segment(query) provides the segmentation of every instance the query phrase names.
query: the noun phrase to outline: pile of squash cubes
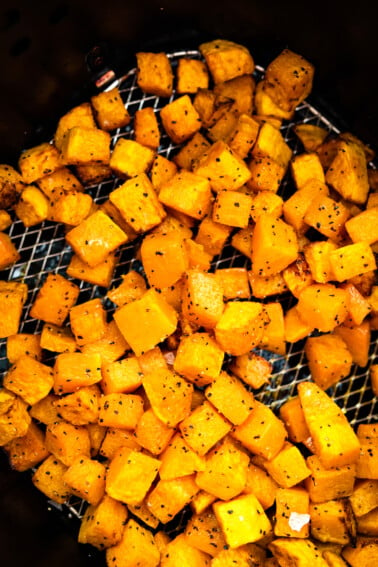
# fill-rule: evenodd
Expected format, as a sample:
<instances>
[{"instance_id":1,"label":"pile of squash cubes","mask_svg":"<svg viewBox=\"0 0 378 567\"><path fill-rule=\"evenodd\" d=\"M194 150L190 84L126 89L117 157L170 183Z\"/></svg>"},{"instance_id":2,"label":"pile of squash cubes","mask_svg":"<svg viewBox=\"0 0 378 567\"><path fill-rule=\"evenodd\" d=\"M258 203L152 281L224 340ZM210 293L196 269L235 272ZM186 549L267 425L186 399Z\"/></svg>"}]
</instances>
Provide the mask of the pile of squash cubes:
<instances>
[{"instance_id":1,"label":"pile of squash cubes","mask_svg":"<svg viewBox=\"0 0 378 567\"><path fill-rule=\"evenodd\" d=\"M0 337L5 339L10 366L0 391L0 442L16 472L31 469L33 484L51 500L62 505L73 496L86 501L78 541L105 550L108 567L221 567L254 565L264 567L366 567L378 564L378 424L360 424L355 431L326 391L351 373L352 365L368 366L371 332L378 329L378 292L375 255L378 233L378 175L369 164L373 152L349 132L333 136L320 126L304 122L292 127L303 150L295 155L279 129L312 90L314 67L301 56L285 48L268 66L262 80L255 79L253 58L246 47L224 39L200 44L200 58L180 57L175 68L166 53L137 52L136 81L143 93L166 100L160 110L147 105L130 116L117 86L99 94L60 117L53 141L22 152L17 168L0 165L0 269L8 268L21 258L7 232L13 214L28 227L54 221L66 225L65 239L73 253L65 274L49 272L33 300L28 315L44 323L40 335L18 332L29 289L23 281L0 281ZM286 344L303 340L311 378L298 384L296 396L282 403L278 413L256 399L253 393L269 383L273 365L256 351L261 348L285 356ZM143 273L132 270L124 275L120 286L110 287L119 252L127 242L138 241ZM212 267L212 262L228 242L246 258L246 267ZM103 202L96 204L85 187L115 177L120 181ZM79 279L109 289L104 297L81 301ZM191 511L179 534L166 530L185 510ZM171 159L158 152L164 134L176 148ZM289 175L296 189L288 197L279 196L284 176ZM373 394L378 395L378 367L372 363L370 372ZM285 311L279 298L285 294L294 297L294 305ZM134 121L128 136L111 136ZM54 353L53 366L42 361L45 352ZM104 306L105 298L115 306L110 318Z\"/></svg>"}]
</instances>

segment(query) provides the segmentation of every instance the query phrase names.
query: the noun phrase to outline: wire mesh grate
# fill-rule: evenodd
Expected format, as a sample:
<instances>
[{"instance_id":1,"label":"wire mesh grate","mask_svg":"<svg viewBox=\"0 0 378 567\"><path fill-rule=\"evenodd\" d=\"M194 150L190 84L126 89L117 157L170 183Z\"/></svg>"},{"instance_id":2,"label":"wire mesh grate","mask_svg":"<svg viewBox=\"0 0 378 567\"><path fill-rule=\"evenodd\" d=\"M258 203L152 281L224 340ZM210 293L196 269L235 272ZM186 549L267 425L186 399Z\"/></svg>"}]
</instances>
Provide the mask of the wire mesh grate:
<instances>
[{"instance_id":1,"label":"wire mesh grate","mask_svg":"<svg viewBox=\"0 0 378 567\"><path fill-rule=\"evenodd\" d=\"M28 286L28 299L24 308L20 332L39 333L42 329L42 322L31 318L28 312L38 290L48 274L52 272L68 277L66 271L72 255L72 250L65 240L65 230L63 225L47 221L35 227L25 228L21 221L15 220L9 230L9 235L20 253L20 260L9 269L0 273L0 279L24 281ZM272 381L256 393L256 398L276 409L291 396L295 394L297 383L309 379L309 372L304 353L304 340L295 343L288 344L286 356L276 355L266 351L257 352L270 361L273 366ZM350 422L354 425L362 422L369 422L377 418L377 401L372 392L367 368L361 368L354 366L350 375L335 386L330 391L338 405L344 410ZM169 101L157 97L143 94L136 84L136 69L131 69L128 73L108 86L107 91L117 85L124 102L131 116L138 110L151 105L157 113ZM298 106L293 119L283 124L281 132L295 154L301 151L298 139L293 131L294 125L305 122L320 126L335 134L339 133L338 129L312 105L305 101ZM111 286L115 286L121 283L121 276L132 269L141 270L141 263L135 258L139 239L122 247L119 251L117 264ZM235 249L228 242L220 256L216 257L211 269L239 266L249 267L249 260ZM97 204L103 202L111 191L117 187L122 181L116 177L86 188ZM96 297L104 297L104 290L95 285L79 280L74 281L80 286L82 302ZM163 131L158 153L171 159L178 147L171 142ZM199 51L178 51L168 54L174 68L180 57L201 58ZM115 131L112 137L112 148L119 138L132 138L133 132L132 123L126 127ZM72 499L65 508L78 518L82 515L84 508L83 502ZM0 340L0 372L4 373L8 368L5 340ZM377 333L373 333L370 349L370 362L378 361L377 342ZM285 179L279 194L283 196L293 189L290 185L290 179ZM268 297L269 301L290 301L288 296L282 295L278 297ZM257 65L255 73L257 79L263 77L264 69ZM47 363L54 361L52 355L46 359ZM178 95L173 94L170 101ZM51 505L58 506L51 501Z\"/></svg>"}]
</instances>

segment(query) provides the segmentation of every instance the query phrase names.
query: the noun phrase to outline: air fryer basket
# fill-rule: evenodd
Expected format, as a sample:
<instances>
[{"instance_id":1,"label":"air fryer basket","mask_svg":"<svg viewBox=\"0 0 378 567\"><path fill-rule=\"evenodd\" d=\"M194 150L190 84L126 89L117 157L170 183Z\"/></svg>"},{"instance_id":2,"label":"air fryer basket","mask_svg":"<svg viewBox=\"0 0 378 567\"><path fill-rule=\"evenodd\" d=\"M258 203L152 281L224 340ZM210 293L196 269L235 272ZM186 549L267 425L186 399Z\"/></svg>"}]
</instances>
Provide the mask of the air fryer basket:
<instances>
[{"instance_id":1,"label":"air fryer basket","mask_svg":"<svg viewBox=\"0 0 378 567\"><path fill-rule=\"evenodd\" d=\"M46 221L41 225L25 228L21 221L15 220L9 231L9 235L20 253L21 259L9 269L1 273L1 279L24 281L28 286L29 292L19 332L40 333L43 322L29 317L29 308L48 273L53 272L64 276L73 251L65 240L65 231L63 225ZM286 356L260 351L273 365L272 381L255 394L257 399L277 410L281 404L295 393L297 384L310 377L303 349L304 341L288 344ZM332 397L345 412L350 422L355 426L362 422L371 422L377 415L377 401L372 392L367 368L361 368L354 365L350 375L331 389ZM125 75L114 79L107 85L106 89L118 86L130 114L146 106L151 106L158 112L167 101L142 93L136 84L136 68ZM326 116L306 100L298 106L293 119L282 126L282 134L295 153L303 151L293 131L293 125L303 122L324 127L331 133L337 134L339 130ZM133 269L142 272L143 268L135 256L139 240L123 246L119 252L118 262L111 286L120 284L122 275ZM213 261L212 269L236 266L248 266L248 260L228 244L220 255ZM62 506L49 502L48 506L53 506L66 518L76 520L81 517L86 504L73 497L67 504ZM88 191L97 203L102 203L113 189L120 183L120 179L111 179L90 187ZM81 288L80 298L81 302L97 297L103 298L106 292L103 288L81 281L75 281ZM176 146L163 134L159 153L169 158L175 154ZM187 56L200 58L200 53L195 50L169 52L172 65L176 65L178 58ZM132 124L115 132L112 138L112 146L121 137L129 138L133 135ZM0 374L6 372L8 365L4 339L0 343ZM375 362L377 355L377 334L373 332L370 348L370 361ZM288 195L294 190L288 176L279 191L282 196ZM285 307L290 305L290 296L269 297L283 302ZM257 64L255 73L257 78L263 77L264 69ZM52 364L54 355L47 353L44 362ZM114 306L109 301L104 303L110 314Z\"/></svg>"}]
</instances>

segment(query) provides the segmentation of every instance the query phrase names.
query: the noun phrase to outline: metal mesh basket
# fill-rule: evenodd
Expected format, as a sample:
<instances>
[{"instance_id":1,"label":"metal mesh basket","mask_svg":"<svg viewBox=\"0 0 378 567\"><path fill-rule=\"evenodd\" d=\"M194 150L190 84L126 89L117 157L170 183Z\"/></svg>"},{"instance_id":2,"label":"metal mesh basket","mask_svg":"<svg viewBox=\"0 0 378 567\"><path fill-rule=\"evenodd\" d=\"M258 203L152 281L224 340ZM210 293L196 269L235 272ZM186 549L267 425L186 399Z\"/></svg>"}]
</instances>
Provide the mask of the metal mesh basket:
<instances>
[{"instance_id":1,"label":"metal mesh basket","mask_svg":"<svg viewBox=\"0 0 378 567\"><path fill-rule=\"evenodd\" d=\"M35 227L25 228L22 222L16 220L10 228L9 235L20 253L21 259L14 265L0 275L1 279L21 280L28 285L29 293L19 332L34 333L41 333L43 322L29 317L29 309L40 287L49 272L54 272L66 276L66 269L72 255L72 250L65 240L64 226L47 221ZM309 379L309 372L303 349L304 341L288 344L286 356L276 355L266 351L259 352L273 364L273 373L271 382L255 394L257 399L269 405L275 410L295 392L297 384L301 381ZM368 422L377 417L377 401L372 392L367 368L354 366L350 375L338 383L330 392L337 403L345 412L349 420L354 426L362 422ZM136 84L136 69L132 69L124 76L114 81L107 89L118 86L125 104L131 116L138 110L148 105L158 111L168 102L157 97L143 94ZM293 131L293 126L302 122L320 126L335 134L339 133L338 129L312 105L304 101L297 109L293 119L283 125L281 131L285 139L296 154L301 150L298 140ZM118 285L121 281L121 276L132 269L141 270L142 268L135 256L139 240L125 246L120 250L118 262L114 275L112 286ZM228 244L220 255L214 259L212 269L236 266L248 266L248 260ZM96 203L102 203L111 191L120 183L120 179L112 179L87 188ZM80 300L86 301L95 297L104 297L105 290L83 281L77 282L81 289ZM73 498L64 506L60 508L77 517L81 517L85 504L81 501ZM177 148L163 132L159 152L169 158L173 156ZM200 58L199 51L178 51L168 55L174 68L180 57ZM112 139L113 146L120 137L131 138L133 133L132 124L115 132ZM4 373L8 367L4 339L0 344L0 372ZM370 348L370 362L375 362L377 355L377 334L373 332ZM283 196L288 195L293 190L290 179L286 178L279 192ZM285 307L290 306L290 296L280 296L279 301L283 302ZM262 67L257 66L255 72L256 78L262 78L264 71ZM45 363L53 363L53 354L46 353ZM113 307L109 301L106 305L110 313ZM270 297L269 302L279 298Z\"/></svg>"}]
</instances>

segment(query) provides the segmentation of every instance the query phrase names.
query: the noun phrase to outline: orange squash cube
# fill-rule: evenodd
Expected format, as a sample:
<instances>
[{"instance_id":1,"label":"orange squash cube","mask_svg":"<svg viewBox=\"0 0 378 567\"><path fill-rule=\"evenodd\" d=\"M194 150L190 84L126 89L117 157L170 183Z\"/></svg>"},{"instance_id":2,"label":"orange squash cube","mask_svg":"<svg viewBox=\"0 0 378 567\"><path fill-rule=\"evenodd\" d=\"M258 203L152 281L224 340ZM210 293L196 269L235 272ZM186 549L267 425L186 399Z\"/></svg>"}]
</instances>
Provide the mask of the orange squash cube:
<instances>
[{"instance_id":1,"label":"orange squash cube","mask_svg":"<svg viewBox=\"0 0 378 567\"><path fill-rule=\"evenodd\" d=\"M100 263L93 267L87 266L89 265L84 262L74 253L71 258L66 271L67 275L73 278L106 288L110 286L118 259L115 253L110 253L103 262Z\"/></svg>"},{"instance_id":2,"label":"orange squash cube","mask_svg":"<svg viewBox=\"0 0 378 567\"><path fill-rule=\"evenodd\" d=\"M96 505L92 505L88 506L84 513L80 526L78 537L79 543L86 544L90 544L100 550L109 547L113 546L120 541L128 515L127 508L120 502L111 498L106 493L102 500Z\"/></svg>"},{"instance_id":3,"label":"orange squash cube","mask_svg":"<svg viewBox=\"0 0 378 567\"><path fill-rule=\"evenodd\" d=\"M106 214L102 210L97 210L66 234L66 240L80 259L91 267L93 267L105 261L108 255L117 249L118 247L127 242L128 238L125 232Z\"/></svg>"},{"instance_id":4,"label":"orange squash cube","mask_svg":"<svg viewBox=\"0 0 378 567\"><path fill-rule=\"evenodd\" d=\"M221 253L233 229L232 227L217 222L212 219L210 214L203 219L199 225L197 234L195 238L195 242L203 246L205 252L212 257ZM239 240L239 243L244 237L244 232L243 237L238 239L232 240L233 244L237 248L234 241ZM240 233L244 230L248 232L248 229L241 229ZM248 251L249 253L249 246Z\"/></svg>"},{"instance_id":5,"label":"orange squash cube","mask_svg":"<svg viewBox=\"0 0 378 567\"><path fill-rule=\"evenodd\" d=\"M131 565L143 565L146 567L158 567L160 559L160 553L155 543L153 534L147 529L130 517L124 528L120 541L115 545L106 549L106 560L108 565L112 565L120 567L126 567L128 562Z\"/></svg>"},{"instance_id":6,"label":"orange squash cube","mask_svg":"<svg viewBox=\"0 0 378 567\"><path fill-rule=\"evenodd\" d=\"M123 178L129 178L148 171L152 164L155 153L152 149L134 140L123 138L119 138L116 143L111 155L110 162L110 166L117 176Z\"/></svg>"},{"instance_id":7,"label":"orange squash cube","mask_svg":"<svg viewBox=\"0 0 378 567\"><path fill-rule=\"evenodd\" d=\"M199 489L195 481L195 474L167 480L159 480L157 484L147 496L146 501L149 510L158 518L161 523L166 524L171 520L187 505L188 505Z\"/></svg>"},{"instance_id":8,"label":"orange squash cube","mask_svg":"<svg viewBox=\"0 0 378 567\"><path fill-rule=\"evenodd\" d=\"M52 369L48 366L40 362L33 357L28 355L21 355L18 359L11 367L5 375L3 382L3 386L21 397L27 404L32 405L45 397L53 387L54 381Z\"/></svg>"},{"instance_id":9,"label":"orange squash cube","mask_svg":"<svg viewBox=\"0 0 378 567\"><path fill-rule=\"evenodd\" d=\"M176 144L180 144L192 137L195 133L199 131L202 125L200 117L193 105L190 98L186 93L166 105L160 110L160 116L163 127L170 139Z\"/></svg>"},{"instance_id":10,"label":"orange squash cube","mask_svg":"<svg viewBox=\"0 0 378 567\"><path fill-rule=\"evenodd\" d=\"M310 514L309 497L307 491L300 487L294 488L278 488L276 495L276 521L274 525L274 532L275 536L280 537L308 538L310 534L309 526L310 520Z\"/></svg>"},{"instance_id":11,"label":"orange squash cube","mask_svg":"<svg viewBox=\"0 0 378 567\"><path fill-rule=\"evenodd\" d=\"M139 87L144 93L162 97L171 97L173 90L173 73L170 61L166 54L162 52L158 53L146 52L136 52L137 66L137 83Z\"/></svg>"},{"instance_id":12,"label":"orange squash cube","mask_svg":"<svg viewBox=\"0 0 378 567\"><path fill-rule=\"evenodd\" d=\"M117 128L121 128L128 125L130 121L130 116L123 101L118 87L115 87L108 91L101 92L91 97L91 103L93 110L94 116L98 125L102 130L111 131Z\"/></svg>"},{"instance_id":13,"label":"orange squash cube","mask_svg":"<svg viewBox=\"0 0 378 567\"><path fill-rule=\"evenodd\" d=\"M217 343L209 333L203 332L196 332L190 335L181 337L176 354L173 367L177 373L183 376L188 380L200 386L208 384L218 377L224 360L224 353Z\"/></svg>"},{"instance_id":14,"label":"orange squash cube","mask_svg":"<svg viewBox=\"0 0 378 567\"><path fill-rule=\"evenodd\" d=\"M0 232L0 270L4 269L16 262L20 259L20 255L15 246L8 235L4 232Z\"/></svg>"},{"instance_id":15,"label":"orange squash cube","mask_svg":"<svg viewBox=\"0 0 378 567\"><path fill-rule=\"evenodd\" d=\"M8 361L12 364L17 361L20 356L27 355L32 357L40 361L42 356L41 339L41 335L26 333L17 333L6 338L6 354Z\"/></svg>"},{"instance_id":16,"label":"orange squash cube","mask_svg":"<svg viewBox=\"0 0 378 567\"><path fill-rule=\"evenodd\" d=\"M91 128L80 126L73 126L67 133L62 141L61 152L61 157L63 165L109 164L110 158L110 146L111 138L109 133L103 130L96 128Z\"/></svg>"},{"instance_id":17,"label":"orange squash cube","mask_svg":"<svg viewBox=\"0 0 378 567\"><path fill-rule=\"evenodd\" d=\"M44 432L33 422L31 422L27 430L25 435L13 439L3 447L8 456L10 464L13 470L20 472L23 472L34 467L49 456L44 440Z\"/></svg>"},{"instance_id":18,"label":"orange squash cube","mask_svg":"<svg viewBox=\"0 0 378 567\"><path fill-rule=\"evenodd\" d=\"M69 490L63 479L64 474L68 468L54 456L50 454L39 466L33 475L32 480L33 484L44 494L50 499L57 503L62 504L66 502L70 494Z\"/></svg>"},{"instance_id":19,"label":"orange squash cube","mask_svg":"<svg viewBox=\"0 0 378 567\"><path fill-rule=\"evenodd\" d=\"M226 543L220 527L215 515L211 509L210 509L200 513L194 514L189 520L185 529L185 536L187 540L191 545L205 553L207 553L213 557L218 555L220 551L224 549Z\"/></svg>"},{"instance_id":20,"label":"orange squash cube","mask_svg":"<svg viewBox=\"0 0 378 567\"><path fill-rule=\"evenodd\" d=\"M205 63L201 60L190 58L181 58L178 60L177 71L177 85L176 89L179 94L189 93L194 94L201 88L208 89L209 81L209 74Z\"/></svg>"},{"instance_id":21,"label":"orange squash cube","mask_svg":"<svg viewBox=\"0 0 378 567\"><path fill-rule=\"evenodd\" d=\"M60 154L57 148L53 144L47 143L43 143L22 152L19 159L18 164L23 179L25 183L30 184L43 177L62 167L62 163Z\"/></svg>"},{"instance_id":22,"label":"orange squash cube","mask_svg":"<svg viewBox=\"0 0 378 567\"><path fill-rule=\"evenodd\" d=\"M62 326L71 309L77 300L79 293L79 287L75 284L59 274L53 274L49 273L46 279L38 291L37 295L31 307L30 312L30 316L58 326Z\"/></svg>"},{"instance_id":23,"label":"orange squash cube","mask_svg":"<svg viewBox=\"0 0 378 567\"><path fill-rule=\"evenodd\" d=\"M160 144L160 133L156 115L154 109L151 107L145 107L136 111L134 117L134 138L135 142L152 150L157 150ZM150 168L151 164L149 161L147 168Z\"/></svg>"},{"instance_id":24,"label":"orange squash cube","mask_svg":"<svg viewBox=\"0 0 378 567\"><path fill-rule=\"evenodd\" d=\"M160 154L156 154L151 167L149 175L153 186L158 195L159 194L161 186L170 180L177 172L177 165L172 161L168 159Z\"/></svg>"},{"instance_id":25,"label":"orange squash cube","mask_svg":"<svg viewBox=\"0 0 378 567\"><path fill-rule=\"evenodd\" d=\"M102 366L102 376L101 387L104 394L115 393L131 393L138 389L141 386L143 374L137 358L134 356L129 356L120 360L119 359Z\"/></svg>"},{"instance_id":26,"label":"orange squash cube","mask_svg":"<svg viewBox=\"0 0 378 567\"><path fill-rule=\"evenodd\" d=\"M70 311L70 321L71 329L75 337L77 343L79 347L89 343L97 341L102 338L105 333L106 327L106 312L99 298L95 298L84 303L72 307Z\"/></svg>"},{"instance_id":27,"label":"orange squash cube","mask_svg":"<svg viewBox=\"0 0 378 567\"><path fill-rule=\"evenodd\" d=\"M141 503L149 490L157 474L160 467L160 462L159 460L141 452L122 447L111 461L108 470L106 480L106 491L109 496L127 504L137 504Z\"/></svg>"},{"instance_id":28,"label":"orange squash cube","mask_svg":"<svg viewBox=\"0 0 378 567\"><path fill-rule=\"evenodd\" d=\"M175 431L174 429L163 422L159 419L151 408L149 408L143 413L139 419L135 429L135 437L140 446L147 450L153 455L160 455L168 446ZM161 477L161 470L159 470L160 479Z\"/></svg>"},{"instance_id":29,"label":"orange squash cube","mask_svg":"<svg viewBox=\"0 0 378 567\"><path fill-rule=\"evenodd\" d=\"M243 492L247 494L251 494L255 495L257 499L265 510L269 508L274 504L277 492L279 487L270 475L263 469L251 462L250 462L248 467L246 485Z\"/></svg>"},{"instance_id":30,"label":"orange squash cube","mask_svg":"<svg viewBox=\"0 0 378 567\"><path fill-rule=\"evenodd\" d=\"M230 268L223 268L215 270L215 274L223 289L223 295L226 300L233 299L248 299L250 296L250 291L247 268L238 268L232 267Z\"/></svg>"},{"instance_id":31,"label":"orange squash cube","mask_svg":"<svg viewBox=\"0 0 378 567\"><path fill-rule=\"evenodd\" d=\"M182 308L182 313L190 322L208 329L214 328L220 319L224 309L223 294L223 290L214 274L209 273L194 269L187 272L183 295Z\"/></svg>"},{"instance_id":32,"label":"orange squash cube","mask_svg":"<svg viewBox=\"0 0 378 567\"><path fill-rule=\"evenodd\" d=\"M62 462L67 468L79 458L85 457L90 458L90 440L87 428L83 426L76 426L63 420L48 424L46 431L45 444L49 452L53 454L55 458Z\"/></svg>"},{"instance_id":33,"label":"orange squash cube","mask_svg":"<svg viewBox=\"0 0 378 567\"><path fill-rule=\"evenodd\" d=\"M299 296L297 306L298 313L302 320L309 325L323 332L329 332L346 319L348 312L348 297L346 291L332 284L327 283L325 284L312 284L304 288Z\"/></svg>"},{"instance_id":34,"label":"orange squash cube","mask_svg":"<svg viewBox=\"0 0 378 567\"><path fill-rule=\"evenodd\" d=\"M96 126L91 105L88 101L76 106L71 109L59 119L57 127L54 136L54 144L60 151L64 140L69 130L75 126L81 126L91 128L95 128Z\"/></svg>"},{"instance_id":35,"label":"orange squash cube","mask_svg":"<svg viewBox=\"0 0 378 567\"><path fill-rule=\"evenodd\" d=\"M222 314L215 326L215 336L218 343L225 352L234 356L239 356L245 354L257 346L260 342L263 336L264 328L266 321L265 314L262 304L254 301L245 301L241 302L235 301L228 301Z\"/></svg>"},{"instance_id":36,"label":"orange squash cube","mask_svg":"<svg viewBox=\"0 0 378 567\"><path fill-rule=\"evenodd\" d=\"M162 480L169 480L193 474L196 472L205 470L205 462L204 458L199 456L196 452L189 447L180 433L176 433L169 443L160 457L161 461L161 466L159 470L159 475Z\"/></svg>"},{"instance_id":37,"label":"orange squash cube","mask_svg":"<svg viewBox=\"0 0 378 567\"><path fill-rule=\"evenodd\" d=\"M125 304L140 298L142 297L147 289L145 278L133 269L129 272L121 276L122 278L121 284L107 291L106 297L110 299L116 306L120 307Z\"/></svg>"},{"instance_id":38,"label":"orange squash cube","mask_svg":"<svg viewBox=\"0 0 378 567\"><path fill-rule=\"evenodd\" d=\"M309 439L310 434L298 396L289 398L280 408L279 415L281 420L283 421L288 432L289 439L294 443L302 443Z\"/></svg>"},{"instance_id":39,"label":"orange squash cube","mask_svg":"<svg viewBox=\"0 0 378 567\"><path fill-rule=\"evenodd\" d=\"M87 354L75 352L73 353L61 353L56 356L54 367L54 391L56 394L71 393L84 386L90 386L101 381L101 357L98 353L92 354Z\"/></svg>"},{"instance_id":40,"label":"orange squash cube","mask_svg":"<svg viewBox=\"0 0 378 567\"><path fill-rule=\"evenodd\" d=\"M213 206L212 217L214 221L229 226L241 228L246 228L249 222L253 200L250 195L245 194L234 191L229 191L223 190L218 192Z\"/></svg>"},{"instance_id":41,"label":"orange squash cube","mask_svg":"<svg viewBox=\"0 0 378 567\"><path fill-rule=\"evenodd\" d=\"M186 248L180 236L172 232L167 234L151 233L145 236L140 248L141 258L148 282L152 286L159 288L169 287L177 282L182 276L188 268L188 256Z\"/></svg>"},{"instance_id":42,"label":"orange squash cube","mask_svg":"<svg viewBox=\"0 0 378 567\"><path fill-rule=\"evenodd\" d=\"M106 471L104 463L82 456L73 462L64 473L63 478L71 493L88 502L93 505L97 505L103 497L105 492L105 481Z\"/></svg>"},{"instance_id":43,"label":"orange squash cube","mask_svg":"<svg viewBox=\"0 0 378 567\"><path fill-rule=\"evenodd\" d=\"M325 468L316 455L311 455L306 460L307 466L311 471L311 475L304 480L304 485L309 494L311 502L318 503L349 497L353 492L355 483L356 469L356 465L350 464L333 468Z\"/></svg>"},{"instance_id":44,"label":"orange squash cube","mask_svg":"<svg viewBox=\"0 0 378 567\"><path fill-rule=\"evenodd\" d=\"M211 203L211 190L209 181L201 176L185 170L181 170L168 181L160 187L159 199L164 205L189 216L196 219L202 219L209 212Z\"/></svg>"},{"instance_id":45,"label":"orange squash cube","mask_svg":"<svg viewBox=\"0 0 378 567\"><path fill-rule=\"evenodd\" d=\"M249 353L235 357L230 366L230 370L246 384L250 386L254 389L258 389L262 386L270 381L272 370L272 364L265 358L253 352Z\"/></svg>"},{"instance_id":46,"label":"orange squash cube","mask_svg":"<svg viewBox=\"0 0 378 567\"><path fill-rule=\"evenodd\" d=\"M1 310L0 327L0 338L5 338L18 332L22 313L22 310L27 298L28 288L26 284L14 281L8 282L0 280L0 305L7 307Z\"/></svg>"},{"instance_id":47,"label":"orange squash cube","mask_svg":"<svg viewBox=\"0 0 378 567\"><path fill-rule=\"evenodd\" d=\"M361 145L352 141L338 140L335 153L326 173L326 182L336 190L344 199L357 204L364 204L368 198L369 186L366 158L364 151Z\"/></svg>"},{"instance_id":48,"label":"orange squash cube","mask_svg":"<svg viewBox=\"0 0 378 567\"><path fill-rule=\"evenodd\" d=\"M203 456L219 441L231 430L231 424L206 400L199 406L187 417L180 422L179 428L184 439L189 446L201 456Z\"/></svg>"},{"instance_id":49,"label":"orange squash cube","mask_svg":"<svg viewBox=\"0 0 378 567\"><path fill-rule=\"evenodd\" d=\"M257 275L268 276L276 274L295 261L298 255L298 241L294 229L281 219L275 217L274 215L266 214L259 217L255 225L252 235L252 273Z\"/></svg>"},{"instance_id":50,"label":"orange squash cube","mask_svg":"<svg viewBox=\"0 0 378 567\"><path fill-rule=\"evenodd\" d=\"M270 460L264 461L264 466L266 470L281 488L291 488L300 483L305 479L310 476L311 470L307 467L305 459L297 447L287 442L282 448L278 454Z\"/></svg>"},{"instance_id":51,"label":"orange squash cube","mask_svg":"<svg viewBox=\"0 0 378 567\"><path fill-rule=\"evenodd\" d=\"M243 384L235 377L225 372L221 372L219 376L206 388L205 395L209 402L211 402L220 413L235 425L239 425L246 420L254 406L255 401L253 394L246 389Z\"/></svg>"},{"instance_id":52,"label":"orange squash cube","mask_svg":"<svg viewBox=\"0 0 378 567\"><path fill-rule=\"evenodd\" d=\"M140 451L141 447L135 438L134 431L130 430L108 427L110 428L106 428L106 432L99 451L99 454L107 459L112 460L123 446L131 450Z\"/></svg>"},{"instance_id":53,"label":"orange squash cube","mask_svg":"<svg viewBox=\"0 0 378 567\"><path fill-rule=\"evenodd\" d=\"M352 278L358 275L363 274L376 269L377 267L375 257L370 245L366 241L362 241L341 247L331 252L329 258L332 271L336 281L341 282Z\"/></svg>"},{"instance_id":54,"label":"orange squash cube","mask_svg":"<svg viewBox=\"0 0 378 567\"><path fill-rule=\"evenodd\" d=\"M198 47L205 60L215 84L221 83L242 75L252 74L255 66L253 59L248 49L244 46L228 40L216 40L203 43Z\"/></svg>"},{"instance_id":55,"label":"orange squash cube","mask_svg":"<svg viewBox=\"0 0 378 567\"><path fill-rule=\"evenodd\" d=\"M96 423L98 419L99 413L100 390L97 385L92 385L94 386L82 387L77 391L62 397L60 397L52 403L57 410L60 417L74 425L87 425L90 423Z\"/></svg>"},{"instance_id":56,"label":"orange squash cube","mask_svg":"<svg viewBox=\"0 0 378 567\"><path fill-rule=\"evenodd\" d=\"M350 372L353 360L351 353L341 336L337 334L325 334L320 336L308 337L305 346L305 352L312 378L319 387L325 390L347 376Z\"/></svg>"},{"instance_id":57,"label":"orange squash cube","mask_svg":"<svg viewBox=\"0 0 378 567\"><path fill-rule=\"evenodd\" d=\"M166 368L157 368L145 374L143 378L143 386L149 401L154 412L161 421L170 427L174 427L188 416L190 412L192 399L193 386L174 372Z\"/></svg>"},{"instance_id":58,"label":"orange squash cube","mask_svg":"<svg viewBox=\"0 0 378 567\"><path fill-rule=\"evenodd\" d=\"M177 324L177 313L154 288L150 288L142 297L118 308L114 314L114 319L122 334L136 355L138 356L151 349L164 340L176 330Z\"/></svg>"},{"instance_id":59,"label":"orange squash cube","mask_svg":"<svg viewBox=\"0 0 378 567\"><path fill-rule=\"evenodd\" d=\"M17 438L22 437L27 434L27 432L31 423L31 417L28 412L26 402L11 392L1 387L0 392L0 446L3 446Z\"/></svg>"},{"instance_id":60,"label":"orange squash cube","mask_svg":"<svg viewBox=\"0 0 378 567\"><path fill-rule=\"evenodd\" d=\"M286 171L286 166L280 163L268 155L256 155L247 163L251 173L250 179L246 182L246 186L253 191L270 191L274 193L277 193Z\"/></svg>"},{"instance_id":61,"label":"orange squash cube","mask_svg":"<svg viewBox=\"0 0 378 567\"><path fill-rule=\"evenodd\" d=\"M144 409L144 405L142 397L136 394L129 394L113 392L105 395L101 397L99 407L99 416L98 420L101 425L108 427L132 430L136 428L139 420L143 414Z\"/></svg>"}]
</instances>

